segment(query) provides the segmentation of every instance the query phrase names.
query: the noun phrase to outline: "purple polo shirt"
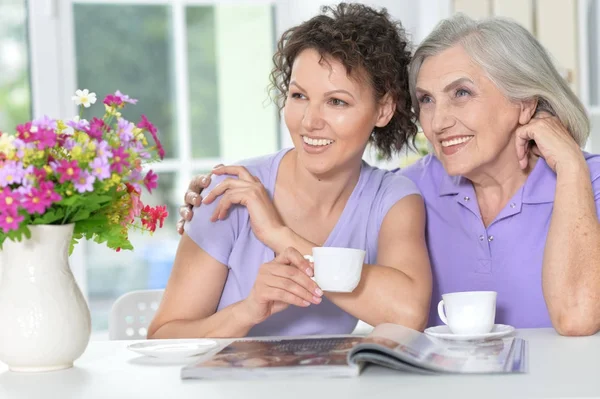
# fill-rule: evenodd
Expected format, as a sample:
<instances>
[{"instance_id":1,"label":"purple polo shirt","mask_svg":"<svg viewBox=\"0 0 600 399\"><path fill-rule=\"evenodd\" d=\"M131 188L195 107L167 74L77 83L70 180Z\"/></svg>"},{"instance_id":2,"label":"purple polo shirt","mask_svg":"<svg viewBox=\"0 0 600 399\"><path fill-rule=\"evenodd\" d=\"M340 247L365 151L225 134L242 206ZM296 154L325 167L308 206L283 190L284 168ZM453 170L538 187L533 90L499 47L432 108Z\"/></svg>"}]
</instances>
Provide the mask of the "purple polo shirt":
<instances>
[{"instance_id":1,"label":"purple polo shirt","mask_svg":"<svg viewBox=\"0 0 600 399\"><path fill-rule=\"evenodd\" d=\"M438 159L429 155L399 173L412 179L419 188L425 201L427 214L426 236L433 270L433 291L429 321L429 325L442 325L437 313L437 305L443 293L477 290L490 290L498 292L496 322L521 328L534 327L552 327L542 291L542 268L544 248L552 213L556 184L556 176L543 159L539 159L529 177L491 224L486 228L483 223L472 184L466 178L449 176ZM600 214L600 156L585 153L590 172L598 216Z\"/></svg>"}]
</instances>

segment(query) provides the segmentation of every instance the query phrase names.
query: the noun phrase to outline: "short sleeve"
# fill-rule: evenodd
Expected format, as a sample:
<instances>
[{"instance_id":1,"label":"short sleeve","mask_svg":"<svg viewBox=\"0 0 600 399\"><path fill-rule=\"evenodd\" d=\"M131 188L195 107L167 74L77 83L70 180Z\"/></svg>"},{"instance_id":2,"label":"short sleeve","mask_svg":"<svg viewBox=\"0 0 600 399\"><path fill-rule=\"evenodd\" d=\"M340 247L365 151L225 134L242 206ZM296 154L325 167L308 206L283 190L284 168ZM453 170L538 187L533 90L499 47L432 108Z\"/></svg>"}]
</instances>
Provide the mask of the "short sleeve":
<instances>
[{"instance_id":1,"label":"short sleeve","mask_svg":"<svg viewBox=\"0 0 600 399\"><path fill-rule=\"evenodd\" d=\"M594 195L596 206L597 215L599 220L600 220L600 162L598 162L595 168L595 174L592 173L592 187Z\"/></svg>"},{"instance_id":2,"label":"short sleeve","mask_svg":"<svg viewBox=\"0 0 600 399\"><path fill-rule=\"evenodd\" d=\"M239 234L241 215L242 211L246 209L241 206L235 205L230 208L227 217L223 220L218 220L212 223L211 218L220 200L220 196L212 203L207 205L203 204L198 207L194 207L192 220L186 223L184 227L185 231L192 240L201 248L217 261L225 265L229 266L229 258ZM210 186L204 190L203 194L207 194L218 184L227 177L225 176L213 176Z\"/></svg>"},{"instance_id":3,"label":"short sleeve","mask_svg":"<svg viewBox=\"0 0 600 399\"><path fill-rule=\"evenodd\" d=\"M388 173L382 182L380 189L380 194L377 199L377 210L379 229L385 217L391 208L399 201L405 197L411 195L417 195L421 196L421 192L413 181L407 177L397 173Z\"/></svg>"}]
</instances>

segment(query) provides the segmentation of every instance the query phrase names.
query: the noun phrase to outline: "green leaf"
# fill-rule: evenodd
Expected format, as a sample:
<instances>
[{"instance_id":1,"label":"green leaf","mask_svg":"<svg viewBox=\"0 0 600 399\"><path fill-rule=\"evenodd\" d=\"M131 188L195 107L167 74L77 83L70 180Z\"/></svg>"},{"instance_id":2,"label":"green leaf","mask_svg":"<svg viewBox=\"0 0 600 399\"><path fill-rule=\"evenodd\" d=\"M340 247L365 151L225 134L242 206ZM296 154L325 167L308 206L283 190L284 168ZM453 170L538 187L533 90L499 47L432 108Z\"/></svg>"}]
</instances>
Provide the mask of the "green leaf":
<instances>
[{"instance_id":1,"label":"green leaf","mask_svg":"<svg viewBox=\"0 0 600 399\"><path fill-rule=\"evenodd\" d=\"M47 212L40 216L33 219L33 224L37 225L42 224L51 224L58 221L63 219L65 215L65 208L50 208Z\"/></svg>"},{"instance_id":2,"label":"green leaf","mask_svg":"<svg viewBox=\"0 0 600 399\"><path fill-rule=\"evenodd\" d=\"M73 216L69 218L69 222L72 223L86 219L90 217L91 212L92 212L97 209L79 209Z\"/></svg>"},{"instance_id":3,"label":"green leaf","mask_svg":"<svg viewBox=\"0 0 600 399\"><path fill-rule=\"evenodd\" d=\"M77 194L64 198L60 201L57 204L65 206L71 206L73 205L82 198L82 196Z\"/></svg>"}]
</instances>

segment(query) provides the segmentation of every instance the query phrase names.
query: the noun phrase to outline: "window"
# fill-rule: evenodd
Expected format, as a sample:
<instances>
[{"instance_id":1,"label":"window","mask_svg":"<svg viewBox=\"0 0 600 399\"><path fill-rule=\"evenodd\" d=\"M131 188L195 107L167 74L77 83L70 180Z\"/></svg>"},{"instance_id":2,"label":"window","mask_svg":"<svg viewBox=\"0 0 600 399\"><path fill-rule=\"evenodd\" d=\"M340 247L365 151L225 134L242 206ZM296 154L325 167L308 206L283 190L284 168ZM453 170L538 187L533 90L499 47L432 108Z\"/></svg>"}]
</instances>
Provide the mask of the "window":
<instances>
[{"instance_id":1,"label":"window","mask_svg":"<svg viewBox=\"0 0 600 399\"><path fill-rule=\"evenodd\" d=\"M25 122L31 118L28 45L27 38L27 13L25 0L14 0L0 3L0 131L13 132L17 125Z\"/></svg>"},{"instance_id":2,"label":"window","mask_svg":"<svg viewBox=\"0 0 600 399\"><path fill-rule=\"evenodd\" d=\"M125 0L67 0L55 3L56 11L49 20L32 6L29 10L46 23L60 25L60 33L56 39L59 49L57 71L61 71L64 87L85 88L97 93L100 102L106 94L119 90L139 100L138 105L125 109L123 117L137 122L143 113L159 128L159 134L166 151L166 158L152 168L159 176L159 187L150 195L144 193L143 200L151 204L167 204L170 215L165 226L153 235L132 232L130 236L135 249L117 253L93 242L86 242L78 248L81 260L79 274L83 276L95 332L107 330L109 311L115 299L123 293L138 289L164 288L169 275L179 239L175 227L183 194L194 172L210 170L215 164L235 161L276 151L279 147L279 124L276 107L268 100L266 91L275 42L274 7L271 1ZM61 97L63 117L71 117L77 111ZM88 119L102 112L102 107L92 107L83 115ZM77 278L77 261L71 260ZM70 97L70 91L58 94Z\"/></svg>"}]
</instances>

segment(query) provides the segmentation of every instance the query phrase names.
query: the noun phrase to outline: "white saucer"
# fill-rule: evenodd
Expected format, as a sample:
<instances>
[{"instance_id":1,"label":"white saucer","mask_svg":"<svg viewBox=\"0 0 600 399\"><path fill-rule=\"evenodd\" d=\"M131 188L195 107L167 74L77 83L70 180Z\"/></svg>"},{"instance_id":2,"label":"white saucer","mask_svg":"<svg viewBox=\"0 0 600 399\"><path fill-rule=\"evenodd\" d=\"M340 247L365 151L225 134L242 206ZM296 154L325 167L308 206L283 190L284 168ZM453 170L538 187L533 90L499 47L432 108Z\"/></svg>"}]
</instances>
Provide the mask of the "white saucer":
<instances>
[{"instance_id":1,"label":"white saucer","mask_svg":"<svg viewBox=\"0 0 600 399\"><path fill-rule=\"evenodd\" d=\"M491 332L483 334L453 334L447 325L442 325L428 328L424 331L427 335L438 338L457 341L480 340L484 340L497 339L511 334L516 329L512 326L500 324L495 324Z\"/></svg>"},{"instance_id":2,"label":"white saucer","mask_svg":"<svg viewBox=\"0 0 600 399\"><path fill-rule=\"evenodd\" d=\"M151 340L128 345L127 348L143 355L159 358L174 359L184 358L204 354L217 346L217 342L213 340L205 339L183 340L179 340Z\"/></svg>"}]
</instances>

